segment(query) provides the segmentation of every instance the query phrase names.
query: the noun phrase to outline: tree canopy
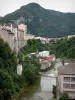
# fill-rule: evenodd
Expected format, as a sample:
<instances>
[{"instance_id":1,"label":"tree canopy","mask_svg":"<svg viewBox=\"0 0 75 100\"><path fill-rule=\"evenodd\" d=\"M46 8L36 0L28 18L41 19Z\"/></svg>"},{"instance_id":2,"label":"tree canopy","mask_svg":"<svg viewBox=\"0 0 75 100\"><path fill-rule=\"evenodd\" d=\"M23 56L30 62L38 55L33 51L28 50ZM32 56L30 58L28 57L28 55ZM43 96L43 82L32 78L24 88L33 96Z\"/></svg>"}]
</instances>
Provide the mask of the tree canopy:
<instances>
[{"instance_id":1,"label":"tree canopy","mask_svg":"<svg viewBox=\"0 0 75 100\"><path fill-rule=\"evenodd\" d=\"M69 59L71 58L74 59L75 57L75 38L70 38L72 39L62 39L55 44L56 55L59 57L65 57Z\"/></svg>"},{"instance_id":2,"label":"tree canopy","mask_svg":"<svg viewBox=\"0 0 75 100\"><path fill-rule=\"evenodd\" d=\"M60 96L59 100L69 100L69 98L67 93L64 93Z\"/></svg>"},{"instance_id":3,"label":"tree canopy","mask_svg":"<svg viewBox=\"0 0 75 100\"><path fill-rule=\"evenodd\" d=\"M18 75L17 72L17 67L18 61L17 63L18 59L19 59L19 62L21 58L22 60L22 56L21 55L24 55L22 51L21 54L19 57L19 58L18 58L15 53L11 50L8 44L9 43L4 42L1 38L0 40L0 99L3 100L11 100L12 96L17 92L19 92L22 87L26 84L29 84L33 82L36 78L39 73L40 69L40 65L39 60L35 57L34 56L30 57L29 57L25 55L22 61L18 63L22 64L23 68L23 72L22 75Z\"/></svg>"}]
</instances>

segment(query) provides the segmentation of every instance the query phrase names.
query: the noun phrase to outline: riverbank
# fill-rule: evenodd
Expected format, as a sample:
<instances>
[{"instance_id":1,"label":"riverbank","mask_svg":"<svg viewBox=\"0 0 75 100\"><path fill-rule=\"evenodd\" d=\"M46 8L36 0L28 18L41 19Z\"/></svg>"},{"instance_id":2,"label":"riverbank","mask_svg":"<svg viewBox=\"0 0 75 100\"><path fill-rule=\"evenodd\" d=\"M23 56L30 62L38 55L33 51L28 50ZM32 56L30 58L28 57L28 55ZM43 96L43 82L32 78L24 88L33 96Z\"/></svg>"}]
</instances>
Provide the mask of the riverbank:
<instances>
[{"instance_id":1,"label":"riverbank","mask_svg":"<svg viewBox=\"0 0 75 100\"><path fill-rule=\"evenodd\" d=\"M37 83L39 81L40 77L40 75L38 75L33 83L29 84L27 83L21 88L19 92L16 92L13 96L11 100L18 100L18 97L19 99L20 94L26 90L28 90L28 87L32 86L32 85Z\"/></svg>"},{"instance_id":2,"label":"riverbank","mask_svg":"<svg viewBox=\"0 0 75 100\"><path fill-rule=\"evenodd\" d=\"M48 77L46 77L49 76L50 76L50 75L55 73L57 69L61 64L62 63L58 61L55 65L55 71L54 69L50 70L49 70L46 72L44 73L47 75L47 76L44 76L42 74L38 80L35 81L37 82L33 82L35 83L28 85L30 86L24 87L24 88L20 93L17 99L15 100L38 100L39 96L43 98L43 100L50 100L53 96L52 92L53 86L54 85L56 85L56 78Z\"/></svg>"},{"instance_id":3,"label":"riverbank","mask_svg":"<svg viewBox=\"0 0 75 100\"><path fill-rule=\"evenodd\" d=\"M16 100L38 100L39 96L42 97L43 97L44 100L50 100L48 99L52 98L53 95L52 94L53 83L55 85L56 84L55 81L57 80L47 77L41 76L39 80L38 80L33 84L27 87L24 87L23 91L21 91L21 95L20 93L18 97Z\"/></svg>"}]
</instances>

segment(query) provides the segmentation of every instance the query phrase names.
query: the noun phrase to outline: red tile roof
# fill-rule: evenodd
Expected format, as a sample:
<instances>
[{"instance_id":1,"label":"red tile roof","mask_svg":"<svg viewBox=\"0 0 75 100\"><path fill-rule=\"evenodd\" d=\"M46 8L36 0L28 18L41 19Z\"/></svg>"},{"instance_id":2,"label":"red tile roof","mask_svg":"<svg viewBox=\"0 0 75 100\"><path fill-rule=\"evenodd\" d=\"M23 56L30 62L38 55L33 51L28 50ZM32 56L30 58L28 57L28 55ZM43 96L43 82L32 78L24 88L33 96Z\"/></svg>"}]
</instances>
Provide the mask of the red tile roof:
<instances>
[{"instance_id":1,"label":"red tile roof","mask_svg":"<svg viewBox=\"0 0 75 100\"><path fill-rule=\"evenodd\" d=\"M55 58L55 55L53 54L46 57L47 60L52 60L54 56Z\"/></svg>"},{"instance_id":2,"label":"red tile roof","mask_svg":"<svg viewBox=\"0 0 75 100\"><path fill-rule=\"evenodd\" d=\"M41 60L41 64L45 64L49 62L47 61L52 61L53 57L56 57L54 56L56 55L52 54L46 57L39 57Z\"/></svg>"}]
</instances>

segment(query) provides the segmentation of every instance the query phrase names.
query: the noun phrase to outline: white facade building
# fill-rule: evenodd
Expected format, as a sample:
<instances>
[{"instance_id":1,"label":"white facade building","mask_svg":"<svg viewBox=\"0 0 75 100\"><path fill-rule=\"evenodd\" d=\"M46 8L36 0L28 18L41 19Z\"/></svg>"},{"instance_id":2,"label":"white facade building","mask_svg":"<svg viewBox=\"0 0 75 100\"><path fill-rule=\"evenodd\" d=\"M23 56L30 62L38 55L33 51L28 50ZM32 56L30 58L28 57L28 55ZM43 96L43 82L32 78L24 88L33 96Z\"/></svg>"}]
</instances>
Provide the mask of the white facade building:
<instances>
[{"instance_id":1,"label":"white facade building","mask_svg":"<svg viewBox=\"0 0 75 100\"><path fill-rule=\"evenodd\" d=\"M49 56L50 52L48 51L41 51L43 52L39 52L38 56L46 57Z\"/></svg>"},{"instance_id":2,"label":"white facade building","mask_svg":"<svg viewBox=\"0 0 75 100\"><path fill-rule=\"evenodd\" d=\"M59 68L58 71L57 85L58 96L59 98L60 94L64 93L62 92L67 92L67 93L69 96L69 98L75 100L75 63L72 63L68 64Z\"/></svg>"}]
</instances>

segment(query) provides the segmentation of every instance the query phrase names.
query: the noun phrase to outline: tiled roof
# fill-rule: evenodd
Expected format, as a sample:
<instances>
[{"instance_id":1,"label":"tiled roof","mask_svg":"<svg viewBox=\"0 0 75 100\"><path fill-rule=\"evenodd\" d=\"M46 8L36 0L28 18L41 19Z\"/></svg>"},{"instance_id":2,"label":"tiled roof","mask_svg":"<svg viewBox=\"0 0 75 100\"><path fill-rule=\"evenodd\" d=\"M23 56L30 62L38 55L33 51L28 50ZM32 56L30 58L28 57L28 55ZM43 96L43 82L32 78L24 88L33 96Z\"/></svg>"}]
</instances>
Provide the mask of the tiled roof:
<instances>
[{"instance_id":1,"label":"tiled roof","mask_svg":"<svg viewBox=\"0 0 75 100\"><path fill-rule=\"evenodd\" d=\"M68 64L64 66L59 67L58 70L58 74L65 75L75 75L75 63L71 63L69 64Z\"/></svg>"},{"instance_id":2,"label":"tiled roof","mask_svg":"<svg viewBox=\"0 0 75 100\"><path fill-rule=\"evenodd\" d=\"M52 58L56 56L53 54L46 57L48 58L45 59L49 60L51 60L54 59Z\"/></svg>"}]
</instances>

